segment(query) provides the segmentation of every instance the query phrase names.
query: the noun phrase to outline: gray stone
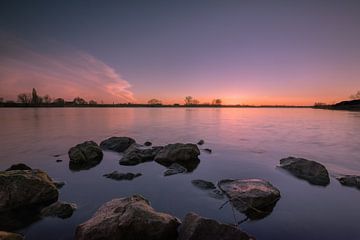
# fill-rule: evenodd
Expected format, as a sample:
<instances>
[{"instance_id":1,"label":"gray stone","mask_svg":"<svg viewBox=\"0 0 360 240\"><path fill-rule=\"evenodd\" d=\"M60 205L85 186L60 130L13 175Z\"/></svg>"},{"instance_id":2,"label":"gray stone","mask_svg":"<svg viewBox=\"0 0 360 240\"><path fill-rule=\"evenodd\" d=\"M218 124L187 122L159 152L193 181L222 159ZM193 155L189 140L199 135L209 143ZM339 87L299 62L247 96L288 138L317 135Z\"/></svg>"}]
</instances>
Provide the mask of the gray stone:
<instances>
[{"instance_id":1,"label":"gray stone","mask_svg":"<svg viewBox=\"0 0 360 240\"><path fill-rule=\"evenodd\" d=\"M352 175L342 175L335 178L342 184L342 185L351 187L355 187L359 189L360 189L360 176Z\"/></svg>"},{"instance_id":2,"label":"gray stone","mask_svg":"<svg viewBox=\"0 0 360 240\"><path fill-rule=\"evenodd\" d=\"M142 163L150 161L153 161L155 157L162 148L161 146L150 147L143 147L139 145L135 144L133 144L125 151L123 157L120 159L119 164L128 166L132 165L136 165Z\"/></svg>"},{"instance_id":3,"label":"gray stone","mask_svg":"<svg viewBox=\"0 0 360 240\"><path fill-rule=\"evenodd\" d=\"M177 229L181 222L177 218L165 213L156 212L150 205L149 201L139 195L135 195L130 197L114 199L100 207L92 218L77 227L75 239L80 240L101 240L105 239L110 240L144 240L173 240L177 239Z\"/></svg>"},{"instance_id":4,"label":"gray stone","mask_svg":"<svg viewBox=\"0 0 360 240\"><path fill-rule=\"evenodd\" d=\"M95 142L91 141L86 141L86 142L79 144L74 147L71 148L68 153L70 159L69 166L71 170L82 170L89 169L99 164L101 161L103 157L103 153L101 149Z\"/></svg>"},{"instance_id":5,"label":"gray stone","mask_svg":"<svg viewBox=\"0 0 360 240\"><path fill-rule=\"evenodd\" d=\"M277 188L272 185L267 181L260 179L239 179L237 180L227 179L219 181L218 186L225 194L229 199L230 203L240 212L244 213L251 219L262 218L270 214L276 203L280 198L280 192Z\"/></svg>"},{"instance_id":6,"label":"gray stone","mask_svg":"<svg viewBox=\"0 0 360 240\"><path fill-rule=\"evenodd\" d=\"M280 160L280 167L287 170L288 171L293 175L301 179L303 179L309 182L310 184L326 186L330 183L330 180L328 172L326 168L321 164L317 162L301 158L289 157Z\"/></svg>"},{"instance_id":7,"label":"gray stone","mask_svg":"<svg viewBox=\"0 0 360 240\"><path fill-rule=\"evenodd\" d=\"M41 210L41 215L44 217L50 217L48 216L54 217L58 217L64 219L68 218L72 216L77 207L76 204L72 203L62 202L56 202L46 207Z\"/></svg>"},{"instance_id":8,"label":"gray stone","mask_svg":"<svg viewBox=\"0 0 360 240\"><path fill-rule=\"evenodd\" d=\"M179 232L179 236L178 240L256 240L252 237L238 228L234 226L227 224L223 224L211 219L204 218L194 213L188 213L185 218L184 221L180 227Z\"/></svg>"},{"instance_id":9,"label":"gray stone","mask_svg":"<svg viewBox=\"0 0 360 240\"><path fill-rule=\"evenodd\" d=\"M137 174L132 173L128 172L130 173L121 173L117 171L113 171L112 173L102 175L108 178L116 180L133 180L133 179L138 177L142 175L141 173L135 173Z\"/></svg>"},{"instance_id":10,"label":"gray stone","mask_svg":"<svg viewBox=\"0 0 360 240\"><path fill-rule=\"evenodd\" d=\"M127 137L111 137L105 140L100 143L100 147L105 150L110 150L118 152L123 152L133 144L135 143L135 140L131 138Z\"/></svg>"}]
</instances>

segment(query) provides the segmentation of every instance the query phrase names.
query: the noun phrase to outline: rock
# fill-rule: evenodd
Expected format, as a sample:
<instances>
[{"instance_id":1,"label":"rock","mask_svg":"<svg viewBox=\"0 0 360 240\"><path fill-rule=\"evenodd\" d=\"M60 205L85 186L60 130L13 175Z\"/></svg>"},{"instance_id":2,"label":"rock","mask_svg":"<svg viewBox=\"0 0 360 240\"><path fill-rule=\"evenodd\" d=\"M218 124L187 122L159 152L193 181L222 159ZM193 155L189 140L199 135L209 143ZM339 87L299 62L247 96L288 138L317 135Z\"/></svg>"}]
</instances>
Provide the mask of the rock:
<instances>
[{"instance_id":1,"label":"rock","mask_svg":"<svg viewBox=\"0 0 360 240\"><path fill-rule=\"evenodd\" d=\"M95 166L100 163L103 157L103 153L101 149L95 142L91 141L86 141L86 142L79 144L74 147L71 148L68 153L70 159L69 166L71 170L82 170L89 169Z\"/></svg>"},{"instance_id":2,"label":"rock","mask_svg":"<svg viewBox=\"0 0 360 240\"><path fill-rule=\"evenodd\" d=\"M64 160L58 159L55 161L58 163L63 161Z\"/></svg>"},{"instance_id":3,"label":"rock","mask_svg":"<svg viewBox=\"0 0 360 240\"><path fill-rule=\"evenodd\" d=\"M45 206L57 201L58 197L58 191L51 178L44 172L40 170L13 170L11 171L0 172L0 212L5 211L13 210L19 208L26 208L40 205Z\"/></svg>"},{"instance_id":4,"label":"rock","mask_svg":"<svg viewBox=\"0 0 360 240\"><path fill-rule=\"evenodd\" d=\"M80 240L95 240L106 239L113 240L117 239L126 240L140 240L144 239L151 240L173 240L177 239L177 229L181 222L177 218L165 213L156 212L150 205L149 201L139 195L135 195L133 196L124 198L114 199L106 203L98 209L92 218L77 227L75 239Z\"/></svg>"},{"instance_id":5,"label":"rock","mask_svg":"<svg viewBox=\"0 0 360 240\"><path fill-rule=\"evenodd\" d=\"M211 182L199 179L195 180L192 180L191 183L196 187L204 190L215 189L216 189L216 186Z\"/></svg>"},{"instance_id":6,"label":"rock","mask_svg":"<svg viewBox=\"0 0 360 240\"><path fill-rule=\"evenodd\" d=\"M131 173L121 173L117 171L114 171L114 172L107 174L102 175L108 178L116 180L133 180L133 179L142 175L141 173L135 173L137 174Z\"/></svg>"},{"instance_id":7,"label":"rock","mask_svg":"<svg viewBox=\"0 0 360 240\"><path fill-rule=\"evenodd\" d=\"M100 143L100 147L105 150L110 150L118 152L123 152L133 144L135 143L135 140L131 138L127 137L111 137L105 140Z\"/></svg>"},{"instance_id":8,"label":"rock","mask_svg":"<svg viewBox=\"0 0 360 240\"><path fill-rule=\"evenodd\" d=\"M21 235L16 233L12 233L3 231L0 231L0 240L22 240L25 238Z\"/></svg>"},{"instance_id":9,"label":"rock","mask_svg":"<svg viewBox=\"0 0 360 240\"><path fill-rule=\"evenodd\" d=\"M301 158L288 157L280 160L280 167L287 170L293 175L301 179L307 180L310 183L316 185L320 185L325 186L329 184L330 180L328 172L326 168L321 164L317 162Z\"/></svg>"},{"instance_id":10,"label":"rock","mask_svg":"<svg viewBox=\"0 0 360 240\"><path fill-rule=\"evenodd\" d=\"M355 187L359 189L360 189L360 176L350 175L345 175L337 177L336 178L342 185L351 187Z\"/></svg>"},{"instance_id":11,"label":"rock","mask_svg":"<svg viewBox=\"0 0 360 240\"><path fill-rule=\"evenodd\" d=\"M144 162L153 161L155 157L162 148L160 146L148 148L135 144L134 144L128 148L124 153L124 156L119 160L119 164L122 165L128 165L126 166L132 165L136 165Z\"/></svg>"},{"instance_id":12,"label":"rock","mask_svg":"<svg viewBox=\"0 0 360 240\"><path fill-rule=\"evenodd\" d=\"M144 146L151 146L153 144L149 141L146 141L144 144Z\"/></svg>"},{"instance_id":13,"label":"rock","mask_svg":"<svg viewBox=\"0 0 360 240\"><path fill-rule=\"evenodd\" d=\"M21 163L17 164L11 165L12 166L4 171L20 170L32 170L30 167L25 164Z\"/></svg>"},{"instance_id":14,"label":"rock","mask_svg":"<svg viewBox=\"0 0 360 240\"><path fill-rule=\"evenodd\" d=\"M223 199L224 197L224 195L222 191L218 189L216 189L209 191L208 194L210 197L217 199Z\"/></svg>"},{"instance_id":15,"label":"rock","mask_svg":"<svg viewBox=\"0 0 360 240\"><path fill-rule=\"evenodd\" d=\"M277 201L280 199L280 191L272 185L267 181L260 179L241 179L237 180L227 179L218 182L218 186L225 194L229 199L230 203L240 212L244 213L251 219L262 218L270 214Z\"/></svg>"},{"instance_id":16,"label":"rock","mask_svg":"<svg viewBox=\"0 0 360 240\"><path fill-rule=\"evenodd\" d=\"M252 240L256 240L255 239L239 229L234 226L227 224L223 224L211 219L204 218L194 213L188 213L185 218L183 223L180 227L179 232L179 236L178 240Z\"/></svg>"},{"instance_id":17,"label":"rock","mask_svg":"<svg viewBox=\"0 0 360 240\"><path fill-rule=\"evenodd\" d=\"M203 149L204 152L211 154L212 152L212 150L208 148Z\"/></svg>"},{"instance_id":18,"label":"rock","mask_svg":"<svg viewBox=\"0 0 360 240\"><path fill-rule=\"evenodd\" d=\"M53 184L55 185L57 189L61 189L65 184L65 182L59 181L54 181L53 179Z\"/></svg>"},{"instance_id":19,"label":"rock","mask_svg":"<svg viewBox=\"0 0 360 240\"><path fill-rule=\"evenodd\" d=\"M201 139L197 144L198 145L202 145L206 142L205 141Z\"/></svg>"},{"instance_id":20,"label":"rock","mask_svg":"<svg viewBox=\"0 0 360 240\"><path fill-rule=\"evenodd\" d=\"M186 173L187 171L187 169L181 165L176 163L172 163L164 173L164 176L168 176L177 174L182 173Z\"/></svg>"},{"instance_id":21,"label":"rock","mask_svg":"<svg viewBox=\"0 0 360 240\"><path fill-rule=\"evenodd\" d=\"M187 169L187 171L192 171L196 168L200 161L198 158L199 154L200 156L200 151L196 144L187 144L177 143L175 144L169 144L167 145L159 151L154 160L158 163L167 167L174 163L177 163L181 165Z\"/></svg>"},{"instance_id":22,"label":"rock","mask_svg":"<svg viewBox=\"0 0 360 240\"><path fill-rule=\"evenodd\" d=\"M41 210L41 214L43 217L47 217L51 216L52 217L58 217L64 219L71 217L73 213L76 209L77 208L76 204L72 203L62 202L56 202L46 207Z\"/></svg>"}]
</instances>

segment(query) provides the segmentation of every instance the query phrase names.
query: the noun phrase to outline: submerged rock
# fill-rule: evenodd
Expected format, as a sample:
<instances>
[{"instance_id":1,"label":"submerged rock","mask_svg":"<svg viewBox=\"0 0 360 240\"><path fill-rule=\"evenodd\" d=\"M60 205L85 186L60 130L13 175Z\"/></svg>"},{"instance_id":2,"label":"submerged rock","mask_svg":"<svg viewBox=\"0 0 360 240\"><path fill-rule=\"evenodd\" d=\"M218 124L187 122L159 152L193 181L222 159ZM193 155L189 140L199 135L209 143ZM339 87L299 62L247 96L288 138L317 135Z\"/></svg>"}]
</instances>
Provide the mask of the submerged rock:
<instances>
[{"instance_id":1,"label":"submerged rock","mask_svg":"<svg viewBox=\"0 0 360 240\"><path fill-rule=\"evenodd\" d=\"M178 240L255 240L255 239L239 229L234 226L227 224L223 224L211 219L204 218L194 213L188 213L185 218L184 221L180 227L179 232L179 236Z\"/></svg>"},{"instance_id":2,"label":"submerged rock","mask_svg":"<svg viewBox=\"0 0 360 240\"><path fill-rule=\"evenodd\" d=\"M106 203L98 209L92 218L77 227L75 239L80 240L120 239L123 240L140 240L144 239L151 240L173 240L177 239L177 229L181 222L177 218L165 213L156 212L150 205L149 201L139 195L133 195L135 196L123 198L114 199Z\"/></svg>"},{"instance_id":3,"label":"submerged rock","mask_svg":"<svg viewBox=\"0 0 360 240\"><path fill-rule=\"evenodd\" d=\"M200 141L196 144L198 145L202 145L206 142L205 141L201 139L202 140L198 140Z\"/></svg>"},{"instance_id":4,"label":"submerged rock","mask_svg":"<svg viewBox=\"0 0 360 240\"><path fill-rule=\"evenodd\" d=\"M121 173L117 171L113 171L112 173L102 175L108 178L116 180L133 180L133 179L142 175L141 173L135 173L137 174L132 173L128 172L130 173Z\"/></svg>"},{"instance_id":5,"label":"submerged rock","mask_svg":"<svg viewBox=\"0 0 360 240\"><path fill-rule=\"evenodd\" d=\"M57 159L56 162L58 163L64 161L61 159Z\"/></svg>"},{"instance_id":6,"label":"submerged rock","mask_svg":"<svg viewBox=\"0 0 360 240\"><path fill-rule=\"evenodd\" d=\"M216 186L211 182L199 179L195 180L192 180L191 183L196 187L204 190L215 189L216 189Z\"/></svg>"},{"instance_id":7,"label":"submerged rock","mask_svg":"<svg viewBox=\"0 0 360 240\"><path fill-rule=\"evenodd\" d=\"M105 140L100 143L100 147L105 150L110 150L118 152L123 152L133 144L137 142L133 139L128 137L111 137Z\"/></svg>"},{"instance_id":8,"label":"submerged rock","mask_svg":"<svg viewBox=\"0 0 360 240\"><path fill-rule=\"evenodd\" d=\"M218 186L225 194L229 199L230 203L240 212L244 213L251 219L255 219L262 218L270 214L277 201L280 199L280 192L277 188L272 185L267 181L260 179L241 179L237 180L228 179L219 181Z\"/></svg>"},{"instance_id":9,"label":"submerged rock","mask_svg":"<svg viewBox=\"0 0 360 240\"><path fill-rule=\"evenodd\" d=\"M45 206L54 202L57 201L59 193L51 178L44 172L40 170L14 170L8 171L0 172L0 212L4 211L13 210L19 208L23 208L41 205Z\"/></svg>"},{"instance_id":10,"label":"submerged rock","mask_svg":"<svg viewBox=\"0 0 360 240\"><path fill-rule=\"evenodd\" d=\"M325 186L329 184L330 180L328 172L326 168L321 164L317 162L301 158L289 157L280 160L280 167L287 170L293 175L301 179L303 179L314 185L320 185Z\"/></svg>"},{"instance_id":11,"label":"submerged rock","mask_svg":"<svg viewBox=\"0 0 360 240\"><path fill-rule=\"evenodd\" d=\"M164 173L164 176L169 176L182 173L186 173L187 171L187 169L181 165L176 163L172 163Z\"/></svg>"},{"instance_id":12,"label":"submerged rock","mask_svg":"<svg viewBox=\"0 0 360 240\"><path fill-rule=\"evenodd\" d=\"M202 149L203 151L209 154L213 153L212 152L212 150L208 148L204 148L206 149Z\"/></svg>"},{"instance_id":13,"label":"submerged rock","mask_svg":"<svg viewBox=\"0 0 360 240\"><path fill-rule=\"evenodd\" d=\"M21 240L25 239L22 235L15 233L8 232L2 231L0 231L0 240Z\"/></svg>"},{"instance_id":14,"label":"submerged rock","mask_svg":"<svg viewBox=\"0 0 360 240\"><path fill-rule=\"evenodd\" d=\"M33 169L31 168L25 164L21 163L17 164L11 165L12 166L4 171L20 170L29 170Z\"/></svg>"},{"instance_id":15,"label":"submerged rock","mask_svg":"<svg viewBox=\"0 0 360 240\"><path fill-rule=\"evenodd\" d=\"M136 165L144 162L153 161L155 157L158 153L163 147L159 146L148 148L135 144L134 144L128 148L124 153L124 156L120 159L119 164L122 165L128 165L126 166L132 165Z\"/></svg>"},{"instance_id":16,"label":"submerged rock","mask_svg":"<svg viewBox=\"0 0 360 240\"><path fill-rule=\"evenodd\" d=\"M342 184L342 185L351 187L355 187L359 189L360 189L360 176L352 175L342 175L335 178Z\"/></svg>"},{"instance_id":17,"label":"submerged rock","mask_svg":"<svg viewBox=\"0 0 360 240\"><path fill-rule=\"evenodd\" d=\"M101 161L103 157L103 153L101 149L95 142L91 141L86 141L86 142L79 144L74 147L71 148L68 153L70 159L69 166L71 170L82 170L89 169L99 164Z\"/></svg>"},{"instance_id":18,"label":"submerged rock","mask_svg":"<svg viewBox=\"0 0 360 240\"><path fill-rule=\"evenodd\" d=\"M41 210L41 214L43 217L47 217L51 216L52 217L58 217L64 219L71 217L73 213L76 209L77 208L76 204L72 203L62 202L56 202L46 207Z\"/></svg>"}]
</instances>

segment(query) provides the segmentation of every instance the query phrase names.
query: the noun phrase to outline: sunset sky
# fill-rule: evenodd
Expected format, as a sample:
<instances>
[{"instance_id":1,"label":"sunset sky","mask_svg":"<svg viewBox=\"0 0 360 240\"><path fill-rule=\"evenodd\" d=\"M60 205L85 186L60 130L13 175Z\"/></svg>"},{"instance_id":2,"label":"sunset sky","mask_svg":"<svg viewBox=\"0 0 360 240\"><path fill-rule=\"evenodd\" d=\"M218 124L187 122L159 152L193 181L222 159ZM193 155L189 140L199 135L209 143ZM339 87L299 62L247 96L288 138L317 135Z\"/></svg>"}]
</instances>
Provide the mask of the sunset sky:
<instances>
[{"instance_id":1,"label":"sunset sky","mask_svg":"<svg viewBox=\"0 0 360 240\"><path fill-rule=\"evenodd\" d=\"M166 103L182 103L185 96L190 95L205 103L214 98L221 98L225 104L267 104L308 105L317 102L331 103L345 99L360 89L360 0L296 1L219 0L151 1L92 1L31 1L1 0L0 5L0 97L15 100L18 93L29 92L34 86L41 95L49 94L53 97L61 97L70 100L77 96L107 102L128 102L141 103L155 97Z\"/></svg>"}]
</instances>

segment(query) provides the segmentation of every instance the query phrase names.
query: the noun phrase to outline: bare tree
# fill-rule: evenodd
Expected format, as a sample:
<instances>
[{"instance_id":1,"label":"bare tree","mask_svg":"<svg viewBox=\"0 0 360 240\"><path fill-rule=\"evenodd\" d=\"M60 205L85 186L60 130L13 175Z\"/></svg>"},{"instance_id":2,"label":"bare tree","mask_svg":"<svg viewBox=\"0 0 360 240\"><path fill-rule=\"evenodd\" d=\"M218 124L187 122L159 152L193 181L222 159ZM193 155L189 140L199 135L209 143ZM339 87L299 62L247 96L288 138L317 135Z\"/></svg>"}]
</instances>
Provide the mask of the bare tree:
<instances>
[{"instance_id":1,"label":"bare tree","mask_svg":"<svg viewBox=\"0 0 360 240\"><path fill-rule=\"evenodd\" d=\"M358 91L358 92L350 96L350 99L355 100L360 99L360 91Z\"/></svg>"},{"instance_id":2,"label":"bare tree","mask_svg":"<svg viewBox=\"0 0 360 240\"><path fill-rule=\"evenodd\" d=\"M26 104L28 104L32 102L31 94L29 93L21 93L20 95L19 93L17 97L18 101L18 102Z\"/></svg>"},{"instance_id":3,"label":"bare tree","mask_svg":"<svg viewBox=\"0 0 360 240\"><path fill-rule=\"evenodd\" d=\"M156 99L152 99L148 101L148 104L151 105L162 105L162 104L161 100Z\"/></svg>"},{"instance_id":4,"label":"bare tree","mask_svg":"<svg viewBox=\"0 0 360 240\"><path fill-rule=\"evenodd\" d=\"M73 103L77 105L83 105L88 103L82 98L78 97L77 97L75 99L74 97Z\"/></svg>"},{"instance_id":5,"label":"bare tree","mask_svg":"<svg viewBox=\"0 0 360 240\"><path fill-rule=\"evenodd\" d=\"M213 99L212 104L213 105L219 106L222 105L222 100L220 99Z\"/></svg>"},{"instance_id":6,"label":"bare tree","mask_svg":"<svg viewBox=\"0 0 360 240\"><path fill-rule=\"evenodd\" d=\"M89 103L91 105L97 105L97 102L94 100L90 100Z\"/></svg>"},{"instance_id":7,"label":"bare tree","mask_svg":"<svg viewBox=\"0 0 360 240\"><path fill-rule=\"evenodd\" d=\"M46 94L43 98L43 102L46 104L50 104L52 101L51 97L47 94L47 96Z\"/></svg>"},{"instance_id":8,"label":"bare tree","mask_svg":"<svg viewBox=\"0 0 360 240\"><path fill-rule=\"evenodd\" d=\"M193 97L191 96L186 96L184 102L185 100L185 105L191 105L193 101Z\"/></svg>"},{"instance_id":9,"label":"bare tree","mask_svg":"<svg viewBox=\"0 0 360 240\"><path fill-rule=\"evenodd\" d=\"M37 92L35 88L32 89L32 94L31 103L34 104L40 104L41 102L40 103L40 98L37 94Z\"/></svg>"}]
</instances>

